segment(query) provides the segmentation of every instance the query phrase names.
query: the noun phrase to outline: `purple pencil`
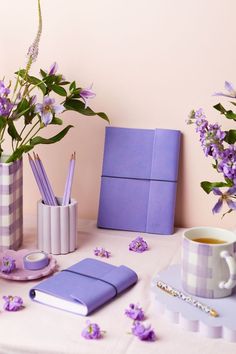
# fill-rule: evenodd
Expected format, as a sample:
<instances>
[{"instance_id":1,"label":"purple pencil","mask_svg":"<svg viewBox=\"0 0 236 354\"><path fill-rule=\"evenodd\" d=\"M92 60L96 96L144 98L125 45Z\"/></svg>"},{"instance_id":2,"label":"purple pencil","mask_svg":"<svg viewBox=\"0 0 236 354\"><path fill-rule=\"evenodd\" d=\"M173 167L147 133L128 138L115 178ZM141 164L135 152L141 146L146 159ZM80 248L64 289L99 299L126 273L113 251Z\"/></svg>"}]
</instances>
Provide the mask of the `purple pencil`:
<instances>
[{"instance_id":1,"label":"purple pencil","mask_svg":"<svg viewBox=\"0 0 236 354\"><path fill-rule=\"evenodd\" d=\"M44 190L42 184L42 183L38 174L38 172L34 162L31 156L29 155L31 154L28 154L29 162L33 173L37 184L43 201L45 204L49 204L49 203L44 192Z\"/></svg>"},{"instance_id":2,"label":"purple pencil","mask_svg":"<svg viewBox=\"0 0 236 354\"><path fill-rule=\"evenodd\" d=\"M62 203L63 206L68 205L70 202L70 198L72 185L74 172L75 164L75 152L74 152L71 157L70 163L69 165L69 169L66 182L63 198Z\"/></svg>"},{"instance_id":3,"label":"purple pencil","mask_svg":"<svg viewBox=\"0 0 236 354\"><path fill-rule=\"evenodd\" d=\"M41 170L45 183L47 190L50 199L51 205L58 205L58 204L53 191L49 180L44 167L42 162L38 154L36 156L36 161L38 161L38 165Z\"/></svg>"},{"instance_id":4,"label":"purple pencil","mask_svg":"<svg viewBox=\"0 0 236 354\"><path fill-rule=\"evenodd\" d=\"M34 157L34 161L38 174L38 175L40 179L43 190L49 205L53 205L53 201L51 197L47 186L46 181L41 168L40 163L35 153L33 153Z\"/></svg>"}]
</instances>

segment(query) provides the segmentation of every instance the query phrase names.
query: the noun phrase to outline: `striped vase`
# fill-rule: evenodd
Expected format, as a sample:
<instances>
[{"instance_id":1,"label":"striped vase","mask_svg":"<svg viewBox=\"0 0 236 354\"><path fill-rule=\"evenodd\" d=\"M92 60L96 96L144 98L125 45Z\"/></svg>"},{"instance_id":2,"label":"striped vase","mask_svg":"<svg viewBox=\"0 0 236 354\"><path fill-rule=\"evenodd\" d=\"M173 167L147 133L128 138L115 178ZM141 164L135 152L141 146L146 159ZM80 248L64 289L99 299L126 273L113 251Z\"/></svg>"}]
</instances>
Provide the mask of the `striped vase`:
<instances>
[{"instance_id":1,"label":"striped vase","mask_svg":"<svg viewBox=\"0 0 236 354\"><path fill-rule=\"evenodd\" d=\"M23 237L23 177L22 158L16 161L11 163L5 163L7 156L2 156L0 163L0 251L7 249L12 249L17 250L21 246Z\"/></svg>"}]
</instances>

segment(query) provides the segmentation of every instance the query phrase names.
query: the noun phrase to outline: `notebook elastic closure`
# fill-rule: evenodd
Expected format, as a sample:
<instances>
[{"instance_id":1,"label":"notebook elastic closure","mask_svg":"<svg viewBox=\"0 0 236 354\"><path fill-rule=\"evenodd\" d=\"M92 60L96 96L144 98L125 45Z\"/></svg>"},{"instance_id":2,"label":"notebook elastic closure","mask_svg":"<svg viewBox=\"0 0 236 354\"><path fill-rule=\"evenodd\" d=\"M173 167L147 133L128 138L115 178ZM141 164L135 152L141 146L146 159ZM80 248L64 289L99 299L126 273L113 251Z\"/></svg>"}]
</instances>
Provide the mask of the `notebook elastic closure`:
<instances>
[{"instance_id":1,"label":"notebook elastic closure","mask_svg":"<svg viewBox=\"0 0 236 354\"><path fill-rule=\"evenodd\" d=\"M136 274L132 270L125 266L120 266L116 268L115 268L107 273L103 276L96 276L91 274L75 271L77 270L74 270L66 269L61 272L67 272L90 278L96 280L100 281L109 285L113 288L114 292L114 297L127 288L127 281L131 283L132 284L137 282L138 278ZM71 296L71 297L80 301L79 296L78 297L75 290Z\"/></svg>"}]
</instances>

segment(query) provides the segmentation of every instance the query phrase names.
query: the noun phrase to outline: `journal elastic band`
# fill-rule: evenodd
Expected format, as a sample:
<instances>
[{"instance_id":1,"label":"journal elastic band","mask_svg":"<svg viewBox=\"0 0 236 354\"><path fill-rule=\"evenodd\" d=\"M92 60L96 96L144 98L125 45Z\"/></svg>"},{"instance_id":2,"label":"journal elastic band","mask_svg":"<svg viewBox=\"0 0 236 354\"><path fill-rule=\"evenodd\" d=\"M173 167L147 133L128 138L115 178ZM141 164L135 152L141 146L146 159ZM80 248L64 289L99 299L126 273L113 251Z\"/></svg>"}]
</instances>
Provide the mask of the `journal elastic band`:
<instances>
[{"instance_id":1,"label":"journal elastic band","mask_svg":"<svg viewBox=\"0 0 236 354\"><path fill-rule=\"evenodd\" d=\"M112 283L100 278L86 274L81 273L66 269L61 271L73 273L79 275L87 277L93 279L101 281L113 287L115 291L115 293L114 297L117 296L118 292L118 290L114 284L112 284Z\"/></svg>"}]
</instances>

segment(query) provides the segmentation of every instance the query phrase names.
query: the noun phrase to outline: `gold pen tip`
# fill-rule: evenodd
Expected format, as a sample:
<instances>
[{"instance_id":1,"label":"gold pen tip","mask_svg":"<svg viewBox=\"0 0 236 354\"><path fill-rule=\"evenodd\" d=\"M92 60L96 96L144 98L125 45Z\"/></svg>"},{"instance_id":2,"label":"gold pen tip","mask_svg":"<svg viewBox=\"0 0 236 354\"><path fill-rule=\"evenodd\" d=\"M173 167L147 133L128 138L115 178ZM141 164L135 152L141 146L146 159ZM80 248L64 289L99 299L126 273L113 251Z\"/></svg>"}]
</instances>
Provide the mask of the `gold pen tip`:
<instances>
[{"instance_id":1,"label":"gold pen tip","mask_svg":"<svg viewBox=\"0 0 236 354\"><path fill-rule=\"evenodd\" d=\"M210 310L210 315L214 317L218 317L220 315L213 309Z\"/></svg>"}]
</instances>

